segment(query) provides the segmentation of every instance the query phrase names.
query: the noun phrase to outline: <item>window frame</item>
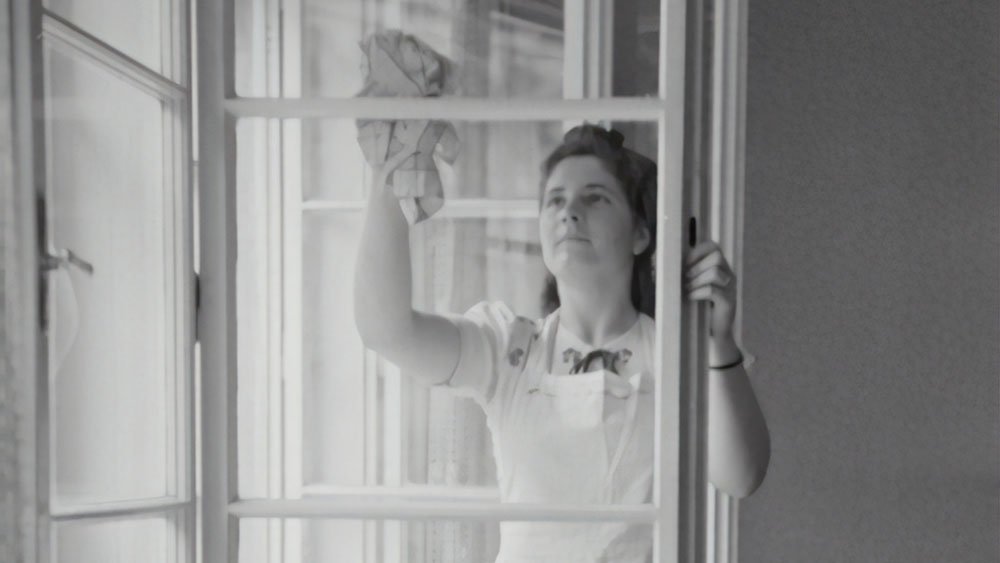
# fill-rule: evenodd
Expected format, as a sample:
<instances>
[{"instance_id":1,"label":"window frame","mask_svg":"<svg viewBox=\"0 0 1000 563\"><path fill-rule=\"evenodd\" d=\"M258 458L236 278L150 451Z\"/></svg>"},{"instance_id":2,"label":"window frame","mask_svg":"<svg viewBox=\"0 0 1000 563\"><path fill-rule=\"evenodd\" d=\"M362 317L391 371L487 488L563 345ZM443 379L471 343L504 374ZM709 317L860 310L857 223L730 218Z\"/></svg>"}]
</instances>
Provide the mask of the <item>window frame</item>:
<instances>
[{"instance_id":1,"label":"window frame","mask_svg":"<svg viewBox=\"0 0 1000 563\"><path fill-rule=\"evenodd\" d=\"M449 99L447 105L434 100L419 100L403 106L370 100L354 100L347 109L342 100L284 100L240 99L234 95L232 1L197 3L197 54L202 75L195 91L186 86L189 95L202 99L196 136L192 139L208 156L199 170L201 216L197 226L202 259L202 308L196 321L202 338L201 410L205 432L201 445L204 516L198 524L205 537L204 561L223 561L235 554L238 517L269 514L319 516L329 507L304 503L258 505L236 501L235 403L235 263L234 168L235 124L237 116L294 117L351 117L361 113L374 117L436 117L505 119L590 118L643 119L655 114L659 127L660 185L681 186L680 171L687 162L684 122L686 80L668 81L664 71L686 68L684 49L693 46L690 37L685 42L685 24L700 1L662 0L660 16L660 97L650 99L570 100L519 102L488 108L489 100ZM47 385L44 336L39 325L38 256L36 185L44 184L44 138L32 108L33 93L40 90L40 51L34 47L41 30L41 2L12 2L11 15L14 84L13 91L16 225L15 279L7 303L14 306L5 322L24 338L14 350L15 386L29 401L20 403L27 415L17 456L45 470L48 460L46 450ZM703 165L711 180L710 187L682 186L694 200L681 202L682 191L661 188L659 216L697 213L711 228L741 280L746 57L746 2L714 1L713 47L710 164ZM678 529L682 509L697 508L697 459L690 463L672 470L660 460L657 498L666 515L657 528L657 545L675 545L664 561L693 561L698 527ZM23 474L20 479L24 520L35 525L18 528L26 561L48 561L51 520L46 514L49 490ZM704 321L696 307L678 303L673 297L668 309L659 312L690 320L684 341L673 339L656 362L704 373L704 350L696 345ZM721 494L713 503L716 526L715 561L735 561L738 502ZM566 507L525 510L509 505L505 514L515 517L538 516L598 519L603 515L649 521L648 510ZM658 279L679 274L679 241L683 240L687 225L678 224L668 266L658 260ZM673 378L659 389L658 409L682 420L681 404L668 400L680 382ZM497 514L481 511L485 504L466 511L460 517L496 519ZM674 458L680 459L668 432L661 432L659 441ZM662 501L683 493L689 495L674 513ZM696 390L687 389L680 397L704 405ZM696 419L684 428L693 436L704 435ZM660 248L666 248L666 229L660 229ZM357 515L378 515L369 508L360 507ZM739 339L741 316L738 310L735 328ZM352 509L346 505L337 508L345 515ZM450 504L439 508L454 515ZM661 286L657 302L664 303Z\"/></svg>"},{"instance_id":2,"label":"window frame","mask_svg":"<svg viewBox=\"0 0 1000 563\"><path fill-rule=\"evenodd\" d=\"M13 78L14 182L11 191L18 211L13 240L19 277L12 295L3 295L6 305L16 304L15 317L25 336L15 351L15 383L24 417L16 457L26 470L17 483L23 503L14 559L44 563L57 559L56 530L61 523L118 522L164 515L174 531L167 555L172 561L196 561L196 478L194 325L195 321L193 270L194 232L191 145L193 140L189 0L164 0L160 1L162 71L153 70L117 48L46 8L42 0L13 1L10 18ZM104 72L162 103L164 220L172 236L165 240L165 251L172 268L166 287L180 307L169 319L165 415L168 419L166 441L175 445L166 454L168 496L98 503L57 506L55 496L53 418L58 409L52 397L45 318L47 308L45 255L52 251L45 203L50 194L47 177L46 144L49 133L45 55L46 47Z\"/></svg>"},{"instance_id":3,"label":"window frame","mask_svg":"<svg viewBox=\"0 0 1000 563\"><path fill-rule=\"evenodd\" d=\"M502 105L488 99L450 98L446 100L312 99L275 99L238 97L235 92L232 2L199 5L198 19L200 120L202 231L205 305L200 316L203 339L204 519L205 557L211 561L233 561L239 517L431 517L601 520L611 514L617 519L657 522L655 555L658 561L692 561L705 559L706 493L703 440L705 433L705 376L682 380L677 373L705 373L703 331L706 311L699 304L682 304L678 287L657 286L657 339L663 344L656 361L661 378L658 385L657 418L669 421L658 428L657 473L654 514L646 507L527 507L514 505L437 503L420 507L325 500L240 501L237 496L235 458L235 323L234 294L235 220L232 206L235 195L234 123L241 117L296 118L334 117L475 119L493 121L542 119L649 120L659 123L659 207L660 227L658 245L657 275L659 280L680 279L681 260L688 222L665 219L696 216L702 226L709 223L709 202L704 183L686 186L681 172L692 165L690 146L703 138L695 125L685 131L685 97L700 80L684 81L690 60L684 49L694 47L696 73L701 66L702 45L684 34L690 15L686 0L660 0L660 90L657 98L506 100ZM684 327L671 338L664 325ZM701 40L700 19L696 19L692 34ZM699 9L702 3L692 0L691 5Z\"/></svg>"}]
</instances>

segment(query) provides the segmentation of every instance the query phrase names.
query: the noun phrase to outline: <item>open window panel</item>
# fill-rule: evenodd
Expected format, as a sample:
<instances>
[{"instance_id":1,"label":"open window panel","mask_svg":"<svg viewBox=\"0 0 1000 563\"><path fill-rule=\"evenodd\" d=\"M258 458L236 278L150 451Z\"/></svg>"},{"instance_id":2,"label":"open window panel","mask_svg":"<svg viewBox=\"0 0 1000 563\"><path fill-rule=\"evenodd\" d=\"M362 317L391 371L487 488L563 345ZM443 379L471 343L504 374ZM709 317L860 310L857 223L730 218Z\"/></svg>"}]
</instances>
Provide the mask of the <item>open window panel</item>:
<instances>
[{"instance_id":1,"label":"open window panel","mask_svg":"<svg viewBox=\"0 0 1000 563\"><path fill-rule=\"evenodd\" d=\"M497 499L495 462L484 413L472 400L456 398L448 389L413 384L404 370L365 350L354 326L352 283L371 171L358 147L354 119L315 120L246 118L236 124L237 231L241 251L236 273L238 342L237 397L239 492L241 498L305 498L328 495L384 494L404 497ZM565 121L456 121L463 154L452 164L438 160L446 203L438 214L410 230L415 307L423 311L461 314L481 300L499 300L529 319L543 317L540 298L545 274L538 237L540 159L561 141ZM634 133L630 140L656 145L656 122L619 122L614 126ZM651 440L639 446L652 463L652 427L643 432Z\"/></svg>"},{"instance_id":2,"label":"open window panel","mask_svg":"<svg viewBox=\"0 0 1000 563\"><path fill-rule=\"evenodd\" d=\"M704 483L704 395L699 378L681 378L680 373L703 373L702 311L681 302L678 280L691 217L698 219L699 236L719 236L717 221L728 221L733 211L715 212L733 188L737 144L718 136L740 133L732 124L739 112L732 77L717 68L739 60L739 42L722 40L740 12L706 2L406 2L384 1L324 3L287 0L238 0L198 10L199 88L202 206L203 322L204 560L305 561L326 556L325 538L350 538L338 543L363 562L417 560L429 553L452 553L439 561L481 561L502 521L645 522L651 527L657 561L732 561L732 548L714 532L734 533L732 504ZM454 166L441 164L447 204L438 215L412 230L415 302L424 310L460 312L481 299L503 299L522 315L537 316L542 267L537 243L538 165L567 128L584 120L620 128L631 146L659 162L657 409L652 449L656 481L650 504L600 507L499 504L488 430L475 403L409 383L404 371L364 350L352 324L351 279L370 171L356 145L355 119L444 119L455 123L464 147ZM417 35L459 64L463 88L446 98L351 99L361 85L359 40L369 32L395 26ZM706 36L730 50L705 62Z\"/></svg>"},{"instance_id":3,"label":"open window panel","mask_svg":"<svg viewBox=\"0 0 1000 563\"><path fill-rule=\"evenodd\" d=\"M354 325L352 281L371 171L358 146L354 119L289 119L243 118L235 123L236 222L240 258L236 266L237 387L237 502L228 506L236 516L290 516L304 510L320 515L362 514L389 517L407 514L416 521L411 525L374 520L353 524L334 519L322 525L273 519L238 525L240 561L280 562L321 560L382 561L492 561L502 510L527 518L639 519L651 538L655 504L608 507L515 507L501 504L491 437L483 410L471 400L459 398L444 388L413 384L402 367L393 365L364 349ZM462 141L462 155L452 164L438 160L446 203L438 214L410 230L415 306L423 311L460 314L480 300L500 300L529 319L542 316L540 296L545 274L538 237L541 158L560 142L566 124L581 121L569 118L558 120L452 121ZM607 124L628 132L631 147L655 156L659 129L657 121L617 121ZM654 464L654 420L641 420L629 455ZM481 519L472 523L420 523L434 514ZM581 523L580 542L601 525L593 521Z\"/></svg>"},{"instance_id":4,"label":"open window panel","mask_svg":"<svg viewBox=\"0 0 1000 563\"><path fill-rule=\"evenodd\" d=\"M39 561L194 561L195 514L193 228L190 139L192 135L186 0L152 0L137 2L52 0L32 3L24 24L34 30L31 57L36 70L35 97L43 102L36 109L33 133L40 241L41 331L44 350L39 356L38 403L44 418L38 421ZM111 10L122 17L106 18Z\"/></svg>"}]
</instances>

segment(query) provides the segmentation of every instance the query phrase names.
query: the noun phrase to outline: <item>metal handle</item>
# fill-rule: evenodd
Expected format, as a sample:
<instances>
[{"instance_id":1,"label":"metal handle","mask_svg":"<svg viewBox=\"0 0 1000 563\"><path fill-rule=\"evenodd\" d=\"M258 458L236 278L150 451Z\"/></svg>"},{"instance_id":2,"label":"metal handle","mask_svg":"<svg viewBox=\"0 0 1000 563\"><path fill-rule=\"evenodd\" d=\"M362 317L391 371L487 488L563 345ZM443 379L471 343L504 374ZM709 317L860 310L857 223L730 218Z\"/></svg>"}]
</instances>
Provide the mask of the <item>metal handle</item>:
<instances>
[{"instance_id":1,"label":"metal handle","mask_svg":"<svg viewBox=\"0 0 1000 563\"><path fill-rule=\"evenodd\" d=\"M54 254L47 254L42 256L41 264L41 268L45 271L57 269L66 265L72 265L77 267L89 275L93 275L94 271L93 265L80 257L72 251L68 249L57 249Z\"/></svg>"}]
</instances>

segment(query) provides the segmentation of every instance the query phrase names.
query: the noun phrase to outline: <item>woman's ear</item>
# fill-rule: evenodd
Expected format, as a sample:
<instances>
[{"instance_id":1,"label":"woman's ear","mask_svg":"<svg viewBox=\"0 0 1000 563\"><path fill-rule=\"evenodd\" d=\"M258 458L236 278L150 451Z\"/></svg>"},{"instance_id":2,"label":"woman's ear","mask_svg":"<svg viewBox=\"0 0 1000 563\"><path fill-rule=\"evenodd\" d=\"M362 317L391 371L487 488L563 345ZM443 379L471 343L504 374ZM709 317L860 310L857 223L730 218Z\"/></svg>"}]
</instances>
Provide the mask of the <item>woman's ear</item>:
<instances>
[{"instance_id":1,"label":"woman's ear","mask_svg":"<svg viewBox=\"0 0 1000 563\"><path fill-rule=\"evenodd\" d=\"M637 220L634 231L633 246L633 254L638 255L645 251L648 248L652 241L650 232L646 225L641 221Z\"/></svg>"}]
</instances>

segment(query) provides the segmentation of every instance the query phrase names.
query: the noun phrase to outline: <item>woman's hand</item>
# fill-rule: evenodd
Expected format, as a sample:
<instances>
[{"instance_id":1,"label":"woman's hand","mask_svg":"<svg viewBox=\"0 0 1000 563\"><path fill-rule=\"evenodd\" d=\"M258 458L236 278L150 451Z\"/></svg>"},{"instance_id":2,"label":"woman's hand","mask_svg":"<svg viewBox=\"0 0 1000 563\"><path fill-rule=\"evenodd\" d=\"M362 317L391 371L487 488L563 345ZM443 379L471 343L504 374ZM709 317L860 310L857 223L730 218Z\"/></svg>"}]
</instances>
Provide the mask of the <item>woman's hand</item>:
<instances>
[{"instance_id":1,"label":"woman's hand","mask_svg":"<svg viewBox=\"0 0 1000 563\"><path fill-rule=\"evenodd\" d=\"M708 380L708 479L715 487L739 499L754 492L763 480L769 464L770 454L770 439L767 426L746 372L740 363L742 354L734 339L733 330L737 301L737 289L736 278L718 245L711 240L693 247L685 257L683 291L684 295L691 300L708 300L711 304L711 335L708 348L710 367L732 366L724 370L710 370Z\"/></svg>"},{"instance_id":2,"label":"woman's hand","mask_svg":"<svg viewBox=\"0 0 1000 563\"><path fill-rule=\"evenodd\" d=\"M712 305L710 322L711 348L710 352L712 365L723 365L739 360L740 352L733 338L733 326L737 304L736 277L725 258L720 247L713 241L705 241L691 249L685 260L683 292L688 298L694 300L708 300Z\"/></svg>"}]
</instances>

